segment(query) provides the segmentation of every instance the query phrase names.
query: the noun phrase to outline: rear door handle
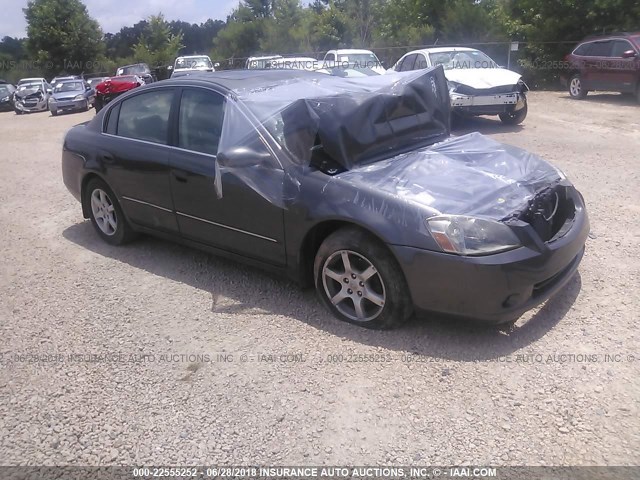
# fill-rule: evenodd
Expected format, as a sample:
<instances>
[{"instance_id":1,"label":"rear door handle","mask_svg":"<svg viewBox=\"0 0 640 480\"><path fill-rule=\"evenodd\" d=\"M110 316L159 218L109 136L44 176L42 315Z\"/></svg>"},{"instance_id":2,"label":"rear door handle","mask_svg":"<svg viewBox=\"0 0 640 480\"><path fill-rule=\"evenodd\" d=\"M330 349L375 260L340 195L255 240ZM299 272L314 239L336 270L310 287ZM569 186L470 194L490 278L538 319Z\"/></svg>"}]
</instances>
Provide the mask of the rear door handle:
<instances>
[{"instance_id":1,"label":"rear door handle","mask_svg":"<svg viewBox=\"0 0 640 480\"><path fill-rule=\"evenodd\" d=\"M101 156L103 161L107 163L113 163L114 161L114 156L110 154L102 154Z\"/></svg>"}]
</instances>

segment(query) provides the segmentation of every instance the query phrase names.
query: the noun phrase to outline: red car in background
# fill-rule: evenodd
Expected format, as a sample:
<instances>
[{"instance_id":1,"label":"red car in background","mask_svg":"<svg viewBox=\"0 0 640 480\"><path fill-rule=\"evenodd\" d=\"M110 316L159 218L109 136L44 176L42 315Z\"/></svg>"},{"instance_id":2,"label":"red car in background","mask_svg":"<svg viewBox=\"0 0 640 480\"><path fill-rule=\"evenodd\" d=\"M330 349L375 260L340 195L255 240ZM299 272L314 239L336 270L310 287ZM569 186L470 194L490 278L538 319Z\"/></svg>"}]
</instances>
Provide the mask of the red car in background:
<instances>
[{"instance_id":1,"label":"red car in background","mask_svg":"<svg viewBox=\"0 0 640 480\"><path fill-rule=\"evenodd\" d=\"M97 113L108 103L118 96L132 89L145 84L144 80L140 77L136 75L121 75L117 76L111 77L100 83L95 88L96 95L95 102L95 111Z\"/></svg>"},{"instance_id":2,"label":"red car in background","mask_svg":"<svg viewBox=\"0 0 640 480\"><path fill-rule=\"evenodd\" d=\"M562 83L567 87L572 98L579 99L585 98L589 91L600 90L634 94L640 103L640 32L634 33L619 33L603 36L589 37L579 44L564 60L568 71L561 76Z\"/></svg>"}]
</instances>

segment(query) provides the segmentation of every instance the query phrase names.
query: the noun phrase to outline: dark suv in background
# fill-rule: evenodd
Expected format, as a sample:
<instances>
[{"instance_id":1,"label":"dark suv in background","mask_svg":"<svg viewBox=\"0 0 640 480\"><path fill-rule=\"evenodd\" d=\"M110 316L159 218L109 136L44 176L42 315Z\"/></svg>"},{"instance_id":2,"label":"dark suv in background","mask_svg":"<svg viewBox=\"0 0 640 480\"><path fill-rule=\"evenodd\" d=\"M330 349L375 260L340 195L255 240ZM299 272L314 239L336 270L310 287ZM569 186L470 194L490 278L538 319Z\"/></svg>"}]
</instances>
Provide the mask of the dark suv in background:
<instances>
[{"instance_id":1,"label":"dark suv in background","mask_svg":"<svg viewBox=\"0 0 640 480\"><path fill-rule=\"evenodd\" d=\"M568 68L561 78L564 85L568 87L571 98L582 99L592 90L614 91L634 94L640 103L640 32L634 33L619 33L595 37L588 37L575 48L572 53L565 57L565 61Z\"/></svg>"}]
</instances>

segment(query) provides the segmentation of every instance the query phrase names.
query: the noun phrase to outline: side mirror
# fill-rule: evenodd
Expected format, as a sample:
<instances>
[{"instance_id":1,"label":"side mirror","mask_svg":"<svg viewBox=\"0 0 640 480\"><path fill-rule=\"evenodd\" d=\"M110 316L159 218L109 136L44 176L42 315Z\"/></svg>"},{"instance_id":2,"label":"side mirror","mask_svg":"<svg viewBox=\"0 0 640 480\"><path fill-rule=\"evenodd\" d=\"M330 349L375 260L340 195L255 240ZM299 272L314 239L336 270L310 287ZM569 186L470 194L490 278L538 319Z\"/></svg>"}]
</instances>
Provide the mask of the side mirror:
<instances>
[{"instance_id":1,"label":"side mirror","mask_svg":"<svg viewBox=\"0 0 640 480\"><path fill-rule=\"evenodd\" d=\"M632 58L637 57L637 52L636 54L635 50L628 50L622 53L622 58Z\"/></svg>"},{"instance_id":2,"label":"side mirror","mask_svg":"<svg viewBox=\"0 0 640 480\"><path fill-rule=\"evenodd\" d=\"M219 62L215 62L217 63L214 63L214 67L216 68L220 67L220 63Z\"/></svg>"},{"instance_id":3,"label":"side mirror","mask_svg":"<svg viewBox=\"0 0 640 480\"><path fill-rule=\"evenodd\" d=\"M227 166L239 168L253 167L269 161L270 157L269 152L261 150L257 151L251 148L251 145L247 146L239 147L233 147L217 154L217 158L221 166Z\"/></svg>"},{"instance_id":4,"label":"side mirror","mask_svg":"<svg viewBox=\"0 0 640 480\"><path fill-rule=\"evenodd\" d=\"M48 94L52 94L53 92L54 91L50 88L47 88L46 91Z\"/></svg>"},{"instance_id":5,"label":"side mirror","mask_svg":"<svg viewBox=\"0 0 640 480\"><path fill-rule=\"evenodd\" d=\"M171 71L169 70L173 70L173 66L169 66L168 65L167 70Z\"/></svg>"}]
</instances>

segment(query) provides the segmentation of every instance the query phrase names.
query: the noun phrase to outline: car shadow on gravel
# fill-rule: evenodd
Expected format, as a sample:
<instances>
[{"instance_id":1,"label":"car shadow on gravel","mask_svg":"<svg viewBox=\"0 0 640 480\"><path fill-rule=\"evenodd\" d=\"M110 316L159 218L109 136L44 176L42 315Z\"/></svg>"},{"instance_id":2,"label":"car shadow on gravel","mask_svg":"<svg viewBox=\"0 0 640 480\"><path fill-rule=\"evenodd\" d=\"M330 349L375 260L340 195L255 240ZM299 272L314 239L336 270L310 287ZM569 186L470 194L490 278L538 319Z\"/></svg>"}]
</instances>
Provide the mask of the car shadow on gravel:
<instances>
[{"instance_id":1,"label":"car shadow on gravel","mask_svg":"<svg viewBox=\"0 0 640 480\"><path fill-rule=\"evenodd\" d=\"M370 330L342 322L336 319L320 305L313 289L301 290L293 282L242 264L173 243L146 236L124 247L117 247L106 244L97 236L90 221L70 226L62 232L64 238L85 249L145 271L210 293L212 297L211 312L246 316L267 314L291 317L332 335L366 345L384 348L427 358L469 362L496 359L510 354L535 342L557 325L571 308L580 292L581 280L578 272L559 293L548 301L532 315L527 314L511 329L446 318L434 315L412 319L399 329L384 331Z\"/></svg>"}]
</instances>

